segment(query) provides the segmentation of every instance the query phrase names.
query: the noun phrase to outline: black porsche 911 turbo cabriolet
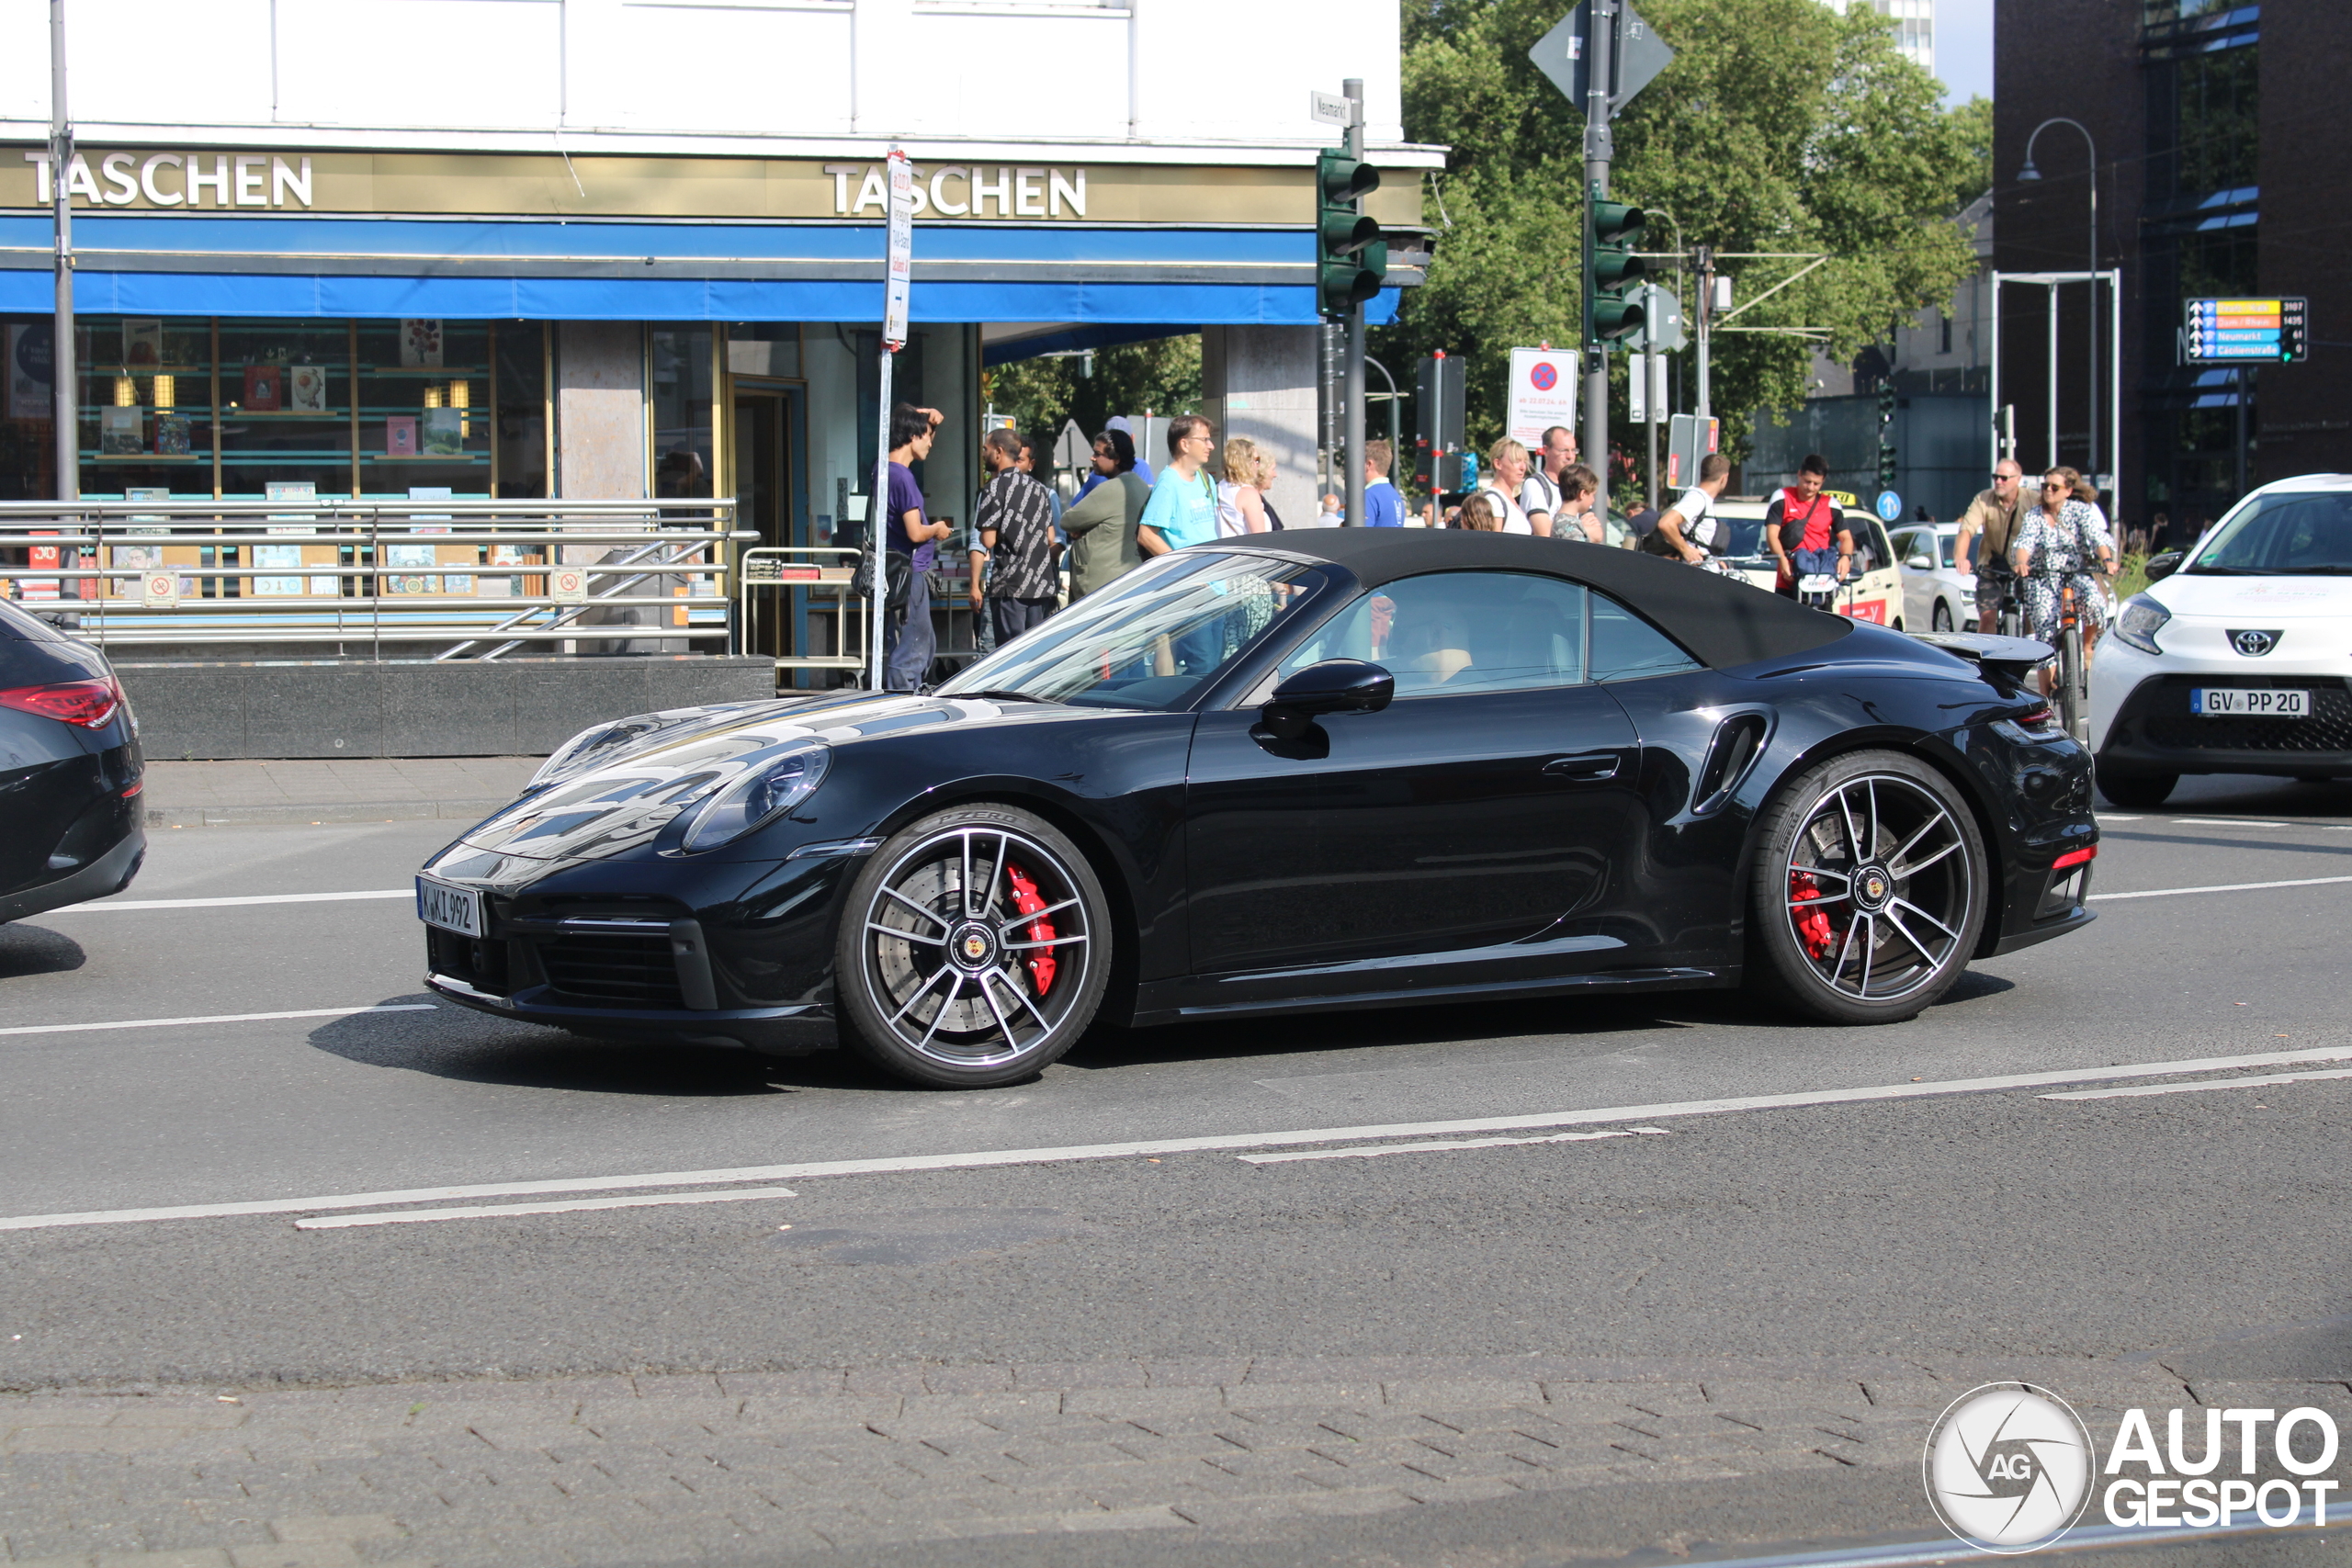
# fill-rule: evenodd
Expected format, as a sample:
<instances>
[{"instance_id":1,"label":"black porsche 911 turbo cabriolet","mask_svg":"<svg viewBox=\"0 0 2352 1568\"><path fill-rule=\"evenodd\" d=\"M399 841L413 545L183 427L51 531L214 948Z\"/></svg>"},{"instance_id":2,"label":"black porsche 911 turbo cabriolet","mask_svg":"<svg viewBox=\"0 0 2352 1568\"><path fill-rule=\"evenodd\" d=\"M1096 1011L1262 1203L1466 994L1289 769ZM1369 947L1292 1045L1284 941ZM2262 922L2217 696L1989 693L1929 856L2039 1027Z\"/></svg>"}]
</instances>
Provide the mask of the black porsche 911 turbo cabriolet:
<instances>
[{"instance_id":1,"label":"black porsche 911 turbo cabriolet","mask_svg":"<svg viewBox=\"0 0 2352 1568\"><path fill-rule=\"evenodd\" d=\"M1815 611L1732 580L1634 553L1487 533L1345 529L1227 539L1159 557L922 695L840 692L643 715L592 727L553 755L521 797L431 859L418 881L433 990L472 1008L592 1035L795 1050L841 1043L919 1083L971 1088L1019 1080L1057 1058L1095 1020L1132 1026L1225 1016L1745 984L1777 1006L1840 1024L1907 1019L1943 995L1970 963L2081 927L2096 842L2089 758L2021 682L2041 645L1963 636L1930 642Z\"/></svg>"}]
</instances>

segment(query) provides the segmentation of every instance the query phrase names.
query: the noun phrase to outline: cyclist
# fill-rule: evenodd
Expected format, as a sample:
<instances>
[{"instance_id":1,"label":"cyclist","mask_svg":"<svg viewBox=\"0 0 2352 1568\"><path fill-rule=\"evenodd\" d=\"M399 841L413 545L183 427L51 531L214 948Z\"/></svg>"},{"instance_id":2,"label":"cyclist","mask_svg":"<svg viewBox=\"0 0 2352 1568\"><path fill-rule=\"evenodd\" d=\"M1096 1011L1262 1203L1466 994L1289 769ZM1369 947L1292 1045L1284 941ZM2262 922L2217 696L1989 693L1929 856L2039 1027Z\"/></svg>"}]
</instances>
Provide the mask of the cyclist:
<instances>
[{"instance_id":1,"label":"cyclist","mask_svg":"<svg viewBox=\"0 0 2352 1568\"><path fill-rule=\"evenodd\" d=\"M1849 573L1855 548L1853 536L1838 506L1823 494L1826 477L1826 459L1811 453L1801 461L1797 483L1779 491L1768 507L1761 535L1779 564L1775 590L1783 596L1796 598L1801 577L1808 575L1835 575L1841 582Z\"/></svg>"},{"instance_id":2,"label":"cyclist","mask_svg":"<svg viewBox=\"0 0 2352 1568\"><path fill-rule=\"evenodd\" d=\"M1696 485L1659 515L1656 528L1642 536L1640 547L1645 552L1703 565L1710 555L1727 554L1730 529L1712 510L1727 484L1732 466L1728 457L1717 452L1702 458Z\"/></svg>"},{"instance_id":3,"label":"cyclist","mask_svg":"<svg viewBox=\"0 0 2352 1568\"><path fill-rule=\"evenodd\" d=\"M2015 581L2009 559L2024 513L2021 465L2007 457L1994 465L1991 488L1976 495L1962 516L1954 545L1954 570L1963 573L1973 570L1980 632L1997 633L2002 609L2015 599Z\"/></svg>"},{"instance_id":4,"label":"cyclist","mask_svg":"<svg viewBox=\"0 0 2352 1568\"><path fill-rule=\"evenodd\" d=\"M2098 581L2118 570L2114 543L2097 509L2073 497L2079 476L2075 469L2053 467L2044 477L2041 503L2026 513L2013 546L2011 563L2021 585L2030 637L2055 646L2062 627L2062 587L2072 587L2074 613L2082 630L2086 678L2097 638L2107 619L2107 598ZM2042 686L2046 695L2051 690L2052 673L2045 669Z\"/></svg>"}]
</instances>

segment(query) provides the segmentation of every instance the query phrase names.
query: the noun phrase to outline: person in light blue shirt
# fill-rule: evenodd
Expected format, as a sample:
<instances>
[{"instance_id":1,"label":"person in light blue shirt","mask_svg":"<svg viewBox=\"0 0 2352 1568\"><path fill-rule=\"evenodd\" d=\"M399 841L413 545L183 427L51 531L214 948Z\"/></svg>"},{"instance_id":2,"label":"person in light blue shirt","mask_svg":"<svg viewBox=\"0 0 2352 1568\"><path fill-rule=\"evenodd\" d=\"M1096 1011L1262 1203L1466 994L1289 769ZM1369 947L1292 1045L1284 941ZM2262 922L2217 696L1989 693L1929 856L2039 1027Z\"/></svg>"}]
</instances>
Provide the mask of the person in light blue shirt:
<instances>
[{"instance_id":1,"label":"person in light blue shirt","mask_svg":"<svg viewBox=\"0 0 2352 1568\"><path fill-rule=\"evenodd\" d=\"M1388 477L1393 461L1393 451L1387 441L1373 440L1364 444L1365 487L1364 491L1364 525L1370 527L1402 527L1404 521L1404 509L1401 497Z\"/></svg>"},{"instance_id":2,"label":"person in light blue shirt","mask_svg":"<svg viewBox=\"0 0 2352 1568\"><path fill-rule=\"evenodd\" d=\"M1217 496L1215 481L1204 469L1215 446L1212 423L1203 416L1187 414L1171 421L1169 431L1170 461L1162 468L1140 521L1136 541L1146 556L1154 556L1217 538Z\"/></svg>"}]
</instances>

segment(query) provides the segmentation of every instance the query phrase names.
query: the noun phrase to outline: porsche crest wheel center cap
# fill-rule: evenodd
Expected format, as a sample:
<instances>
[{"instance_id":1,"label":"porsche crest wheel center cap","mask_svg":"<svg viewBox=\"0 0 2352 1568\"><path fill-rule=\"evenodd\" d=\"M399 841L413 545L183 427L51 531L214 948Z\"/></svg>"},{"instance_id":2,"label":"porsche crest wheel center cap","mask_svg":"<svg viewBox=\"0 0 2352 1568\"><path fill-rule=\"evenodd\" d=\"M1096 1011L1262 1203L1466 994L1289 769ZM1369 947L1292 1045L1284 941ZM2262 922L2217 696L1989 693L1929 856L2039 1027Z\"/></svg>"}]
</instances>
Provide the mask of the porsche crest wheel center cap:
<instances>
[{"instance_id":1,"label":"porsche crest wheel center cap","mask_svg":"<svg viewBox=\"0 0 2352 1568\"><path fill-rule=\"evenodd\" d=\"M1885 867L1871 863L1857 868L1853 879L1853 896L1855 904L1867 910L1875 910L1883 908L1893 897L1894 891L1894 878Z\"/></svg>"},{"instance_id":2,"label":"porsche crest wheel center cap","mask_svg":"<svg viewBox=\"0 0 2352 1568\"><path fill-rule=\"evenodd\" d=\"M972 971L980 971L993 966L997 954L997 942L993 933L986 927L976 922L961 924L952 932L948 944L951 956L958 966Z\"/></svg>"}]
</instances>

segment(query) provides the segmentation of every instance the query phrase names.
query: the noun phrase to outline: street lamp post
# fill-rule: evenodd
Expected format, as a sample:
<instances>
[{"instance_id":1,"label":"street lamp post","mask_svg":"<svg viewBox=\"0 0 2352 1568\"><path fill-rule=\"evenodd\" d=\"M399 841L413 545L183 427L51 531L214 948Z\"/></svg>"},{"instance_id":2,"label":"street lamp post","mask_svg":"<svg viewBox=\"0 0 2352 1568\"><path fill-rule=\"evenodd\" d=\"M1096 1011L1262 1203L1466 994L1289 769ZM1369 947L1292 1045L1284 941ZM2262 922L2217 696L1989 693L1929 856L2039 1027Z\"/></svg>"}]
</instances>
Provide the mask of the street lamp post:
<instances>
[{"instance_id":1,"label":"street lamp post","mask_svg":"<svg viewBox=\"0 0 2352 1568\"><path fill-rule=\"evenodd\" d=\"M2098 158L2094 138L2083 124L2070 118L2054 117L2040 123L2030 136L2024 164L2018 175L2019 182L2039 182L2042 177L2033 161L2033 149L2040 133L2054 125L2070 126L2084 136L2089 159L2087 170L2089 226L2088 278L2089 409L2087 470L2094 476L2098 472L2098 444L2099 426L2099 332L2097 297L2098 264L2097 198ZM2059 458L2054 448L2047 459L2054 466ZM2053 304L2052 333L2055 330L2054 287L2052 293ZM2055 394L2052 390L2053 423ZM2120 453L2109 456L2120 460Z\"/></svg>"}]
</instances>

